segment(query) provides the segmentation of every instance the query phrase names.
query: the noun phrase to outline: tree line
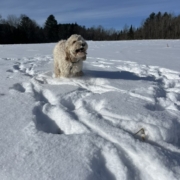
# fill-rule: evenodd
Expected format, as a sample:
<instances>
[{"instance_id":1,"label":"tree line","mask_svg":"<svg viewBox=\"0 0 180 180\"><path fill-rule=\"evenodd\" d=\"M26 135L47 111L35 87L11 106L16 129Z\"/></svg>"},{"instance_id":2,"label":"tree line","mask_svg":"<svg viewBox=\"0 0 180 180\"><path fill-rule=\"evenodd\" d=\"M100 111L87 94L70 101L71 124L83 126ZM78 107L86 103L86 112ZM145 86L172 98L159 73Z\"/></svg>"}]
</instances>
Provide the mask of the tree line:
<instances>
[{"instance_id":1,"label":"tree line","mask_svg":"<svg viewBox=\"0 0 180 180\"><path fill-rule=\"evenodd\" d=\"M87 40L100 40L98 41L107 40L123 40L146 39L180 39L180 15L176 16L172 14L167 12L163 13L159 12L160 13L151 13L148 18L143 21L140 27L136 28L131 25L130 27L126 25L122 30L108 29L103 28L102 26L87 28L85 26L81 26L76 23L68 24L59 24L53 15L50 15L45 22L44 26L42 27L37 24L35 20L30 19L27 15L20 15L20 18L13 15L8 15L7 19L3 19L0 15L0 44L38 43L43 43L56 42L62 39L66 39L72 34L80 34Z\"/></svg>"}]
</instances>

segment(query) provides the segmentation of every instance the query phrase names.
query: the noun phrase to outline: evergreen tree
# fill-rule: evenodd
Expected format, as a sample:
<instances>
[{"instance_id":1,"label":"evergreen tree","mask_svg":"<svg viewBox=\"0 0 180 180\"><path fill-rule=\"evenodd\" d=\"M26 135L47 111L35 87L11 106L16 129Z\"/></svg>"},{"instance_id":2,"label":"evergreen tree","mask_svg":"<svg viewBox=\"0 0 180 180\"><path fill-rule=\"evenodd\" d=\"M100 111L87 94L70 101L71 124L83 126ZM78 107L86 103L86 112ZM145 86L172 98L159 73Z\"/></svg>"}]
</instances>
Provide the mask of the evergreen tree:
<instances>
[{"instance_id":1,"label":"evergreen tree","mask_svg":"<svg viewBox=\"0 0 180 180\"><path fill-rule=\"evenodd\" d=\"M134 38L134 31L132 25L131 26L129 29L128 34L128 39L133 40Z\"/></svg>"},{"instance_id":2,"label":"evergreen tree","mask_svg":"<svg viewBox=\"0 0 180 180\"><path fill-rule=\"evenodd\" d=\"M50 15L47 19L45 23L44 30L47 43L48 42L54 42L58 41L59 37L58 39L58 25L57 21L53 15Z\"/></svg>"},{"instance_id":3,"label":"evergreen tree","mask_svg":"<svg viewBox=\"0 0 180 180\"><path fill-rule=\"evenodd\" d=\"M27 16L25 15L21 15L20 20L20 21L17 31L18 29L18 39L20 42L21 43L37 43L38 41L38 33L37 35L39 28L36 22L32 20Z\"/></svg>"},{"instance_id":4,"label":"evergreen tree","mask_svg":"<svg viewBox=\"0 0 180 180\"><path fill-rule=\"evenodd\" d=\"M132 26L125 25L123 29L119 31L112 29L105 29L104 27L100 26L88 28L84 27L86 26L81 26L76 23L70 24L58 24L57 21L53 15L49 16L46 21L44 27L39 27L36 22L25 15L21 15L19 18L13 15L8 15L7 19L3 19L0 15L0 44L25 43L37 43L52 42L56 42L61 39L67 39L70 35L75 34L80 34L87 40L125 40L130 39L128 40L137 39L176 39L180 38L180 16L175 16L172 14L166 12L164 13L159 12L157 13L151 13L148 18L144 21L140 27L136 29Z\"/></svg>"}]
</instances>

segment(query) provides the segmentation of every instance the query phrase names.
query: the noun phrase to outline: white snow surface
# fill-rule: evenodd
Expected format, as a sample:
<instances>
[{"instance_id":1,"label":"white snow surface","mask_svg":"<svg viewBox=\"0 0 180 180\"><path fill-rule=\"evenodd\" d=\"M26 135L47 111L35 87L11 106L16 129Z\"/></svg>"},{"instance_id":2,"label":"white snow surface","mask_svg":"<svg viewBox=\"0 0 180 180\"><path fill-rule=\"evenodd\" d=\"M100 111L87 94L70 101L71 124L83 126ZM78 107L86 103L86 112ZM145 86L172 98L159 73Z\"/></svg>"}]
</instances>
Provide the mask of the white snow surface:
<instances>
[{"instance_id":1,"label":"white snow surface","mask_svg":"<svg viewBox=\"0 0 180 180\"><path fill-rule=\"evenodd\" d=\"M88 56L83 68L85 75L79 78L67 78L53 79L53 63L52 50L56 44L6 45L0 45L0 171L0 180L7 180L180 180L180 174L180 50L180 40L144 40L140 41L95 42L89 41Z\"/></svg>"}]
</instances>

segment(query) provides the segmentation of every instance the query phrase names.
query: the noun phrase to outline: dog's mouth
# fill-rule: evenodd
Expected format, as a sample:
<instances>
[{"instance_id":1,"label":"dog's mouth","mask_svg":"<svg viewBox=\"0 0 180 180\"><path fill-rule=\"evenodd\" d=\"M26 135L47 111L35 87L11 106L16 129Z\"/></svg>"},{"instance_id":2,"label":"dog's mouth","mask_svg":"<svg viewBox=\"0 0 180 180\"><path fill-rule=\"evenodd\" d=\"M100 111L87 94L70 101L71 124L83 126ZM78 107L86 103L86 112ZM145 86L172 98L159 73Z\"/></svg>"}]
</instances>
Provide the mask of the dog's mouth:
<instances>
[{"instance_id":1,"label":"dog's mouth","mask_svg":"<svg viewBox=\"0 0 180 180\"><path fill-rule=\"evenodd\" d=\"M74 52L78 53L82 53L86 54L85 48L81 48L79 49L78 49Z\"/></svg>"}]
</instances>

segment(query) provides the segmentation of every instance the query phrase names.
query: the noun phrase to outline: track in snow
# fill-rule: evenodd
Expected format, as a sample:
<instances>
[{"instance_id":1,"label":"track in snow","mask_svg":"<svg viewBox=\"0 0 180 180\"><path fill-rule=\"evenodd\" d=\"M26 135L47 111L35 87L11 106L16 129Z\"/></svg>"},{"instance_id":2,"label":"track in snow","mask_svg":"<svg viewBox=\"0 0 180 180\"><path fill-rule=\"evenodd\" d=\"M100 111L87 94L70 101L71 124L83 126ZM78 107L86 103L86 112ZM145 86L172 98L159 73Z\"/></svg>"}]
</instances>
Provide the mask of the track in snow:
<instances>
[{"instance_id":1,"label":"track in snow","mask_svg":"<svg viewBox=\"0 0 180 180\"><path fill-rule=\"evenodd\" d=\"M146 139L146 143L142 145L145 149L151 149L156 154L160 149L165 153L173 154L172 150L165 147L165 144L155 142L156 137L153 137L153 130L157 134L165 141L175 145L180 146L180 132L179 134L180 124L175 117L171 127L168 126L163 129L150 118L142 115L138 118L128 114L122 115L117 113L111 112L112 109L108 107L108 99L106 95L113 99L113 94L120 97L124 97L135 102L144 102L144 107L150 111L166 111L171 114L178 116L180 108L180 76L177 72L158 67L141 65L136 63L119 60L111 60L89 57L92 61L90 66L95 67L102 68L102 71L91 70L91 71L86 70L86 76L82 78L61 79L59 80L53 79L51 72L38 72L38 66L44 66L52 60L50 57L35 57L37 58L24 59L19 61L17 59L12 68L6 71L10 73L21 73L26 76L30 77L28 82L16 83L10 88L22 93L31 93L36 102L33 110L34 118L34 122L38 131L42 131L46 133L59 134L68 134L66 135L91 133L96 134L98 138L102 139L107 142L108 146L104 148L100 146L101 150L98 155L103 165L106 161L106 166L101 167L107 173L103 176L110 179L117 179L121 177L124 172L124 179L131 179L135 176L137 180L145 175L140 173L140 170L153 158L150 153L144 155L141 149L132 149L131 144L136 144L136 140L141 138L134 133L142 127L145 128L146 135ZM107 79L138 81L136 82L144 81L148 82L147 89L140 86L136 86L133 90L122 89L118 86L113 86ZM161 166L158 160L155 164L157 168L161 170ZM143 155L142 159L136 159L135 154ZM164 140L161 133L167 134ZM179 154L179 150L175 148L176 153ZM123 169L123 164L129 168ZM165 177L167 172L162 170ZM131 129L127 126L131 122ZM152 149L151 145L153 145L157 148ZM156 170L151 169L154 174ZM131 149L131 151L126 151L126 149ZM124 170L119 172L119 168ZM136 171L133 170L136 165ZM115 71L111 71L112 67ZM129 178L126 174L130 174ZM108 67L111 70L107 71ZM55 89L51 90L52 86Z\"/></svg>"}]
</instances>

